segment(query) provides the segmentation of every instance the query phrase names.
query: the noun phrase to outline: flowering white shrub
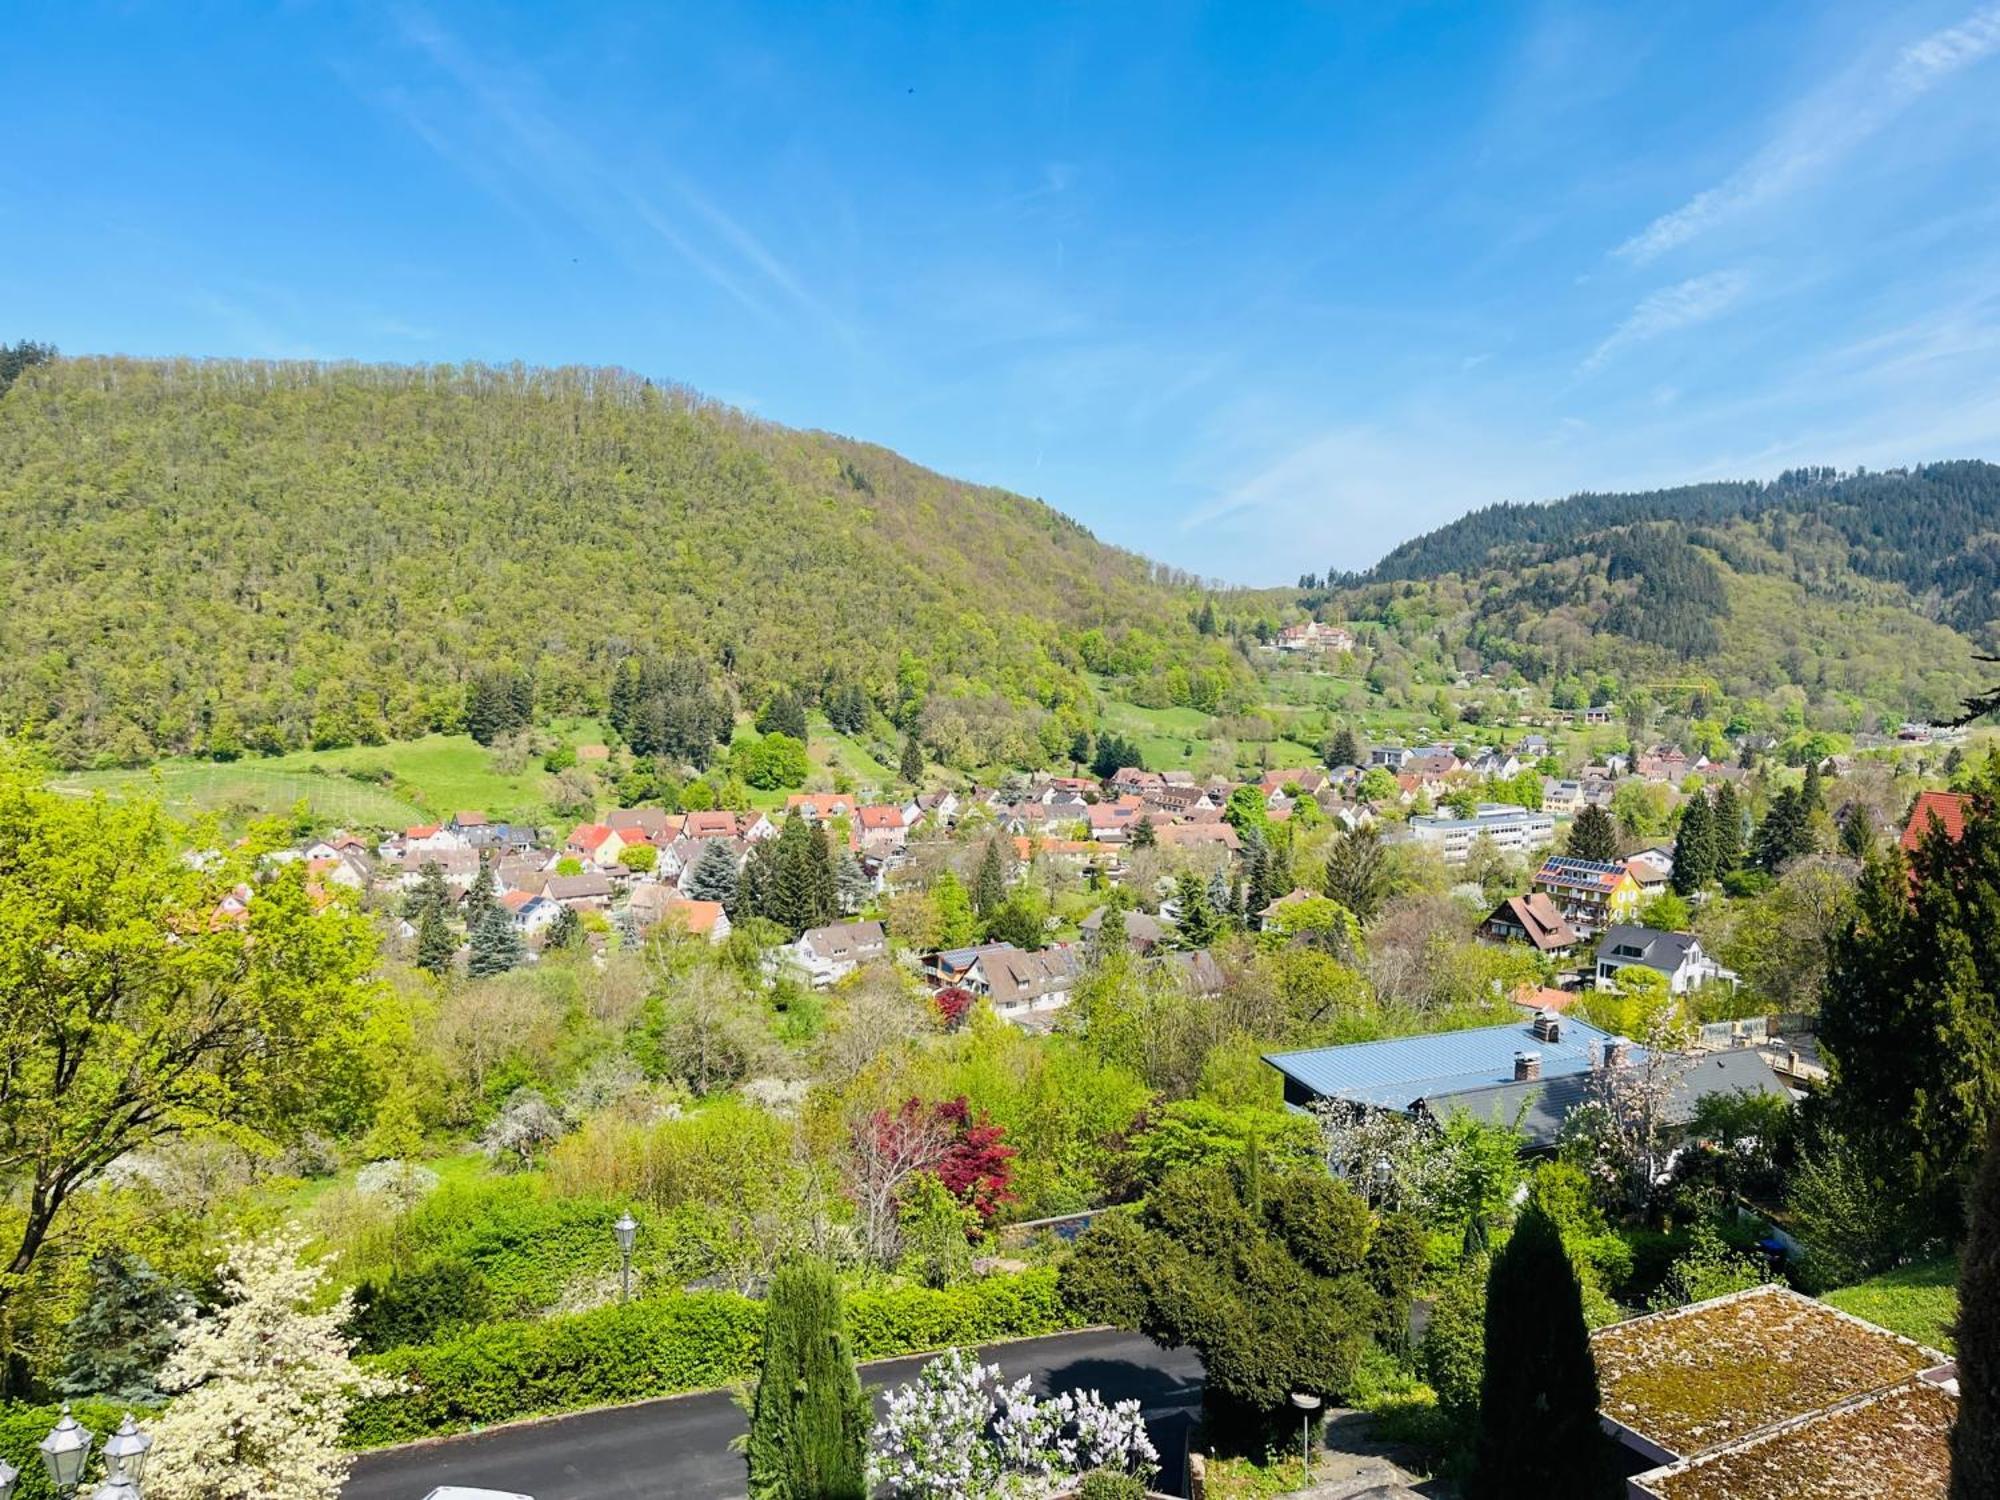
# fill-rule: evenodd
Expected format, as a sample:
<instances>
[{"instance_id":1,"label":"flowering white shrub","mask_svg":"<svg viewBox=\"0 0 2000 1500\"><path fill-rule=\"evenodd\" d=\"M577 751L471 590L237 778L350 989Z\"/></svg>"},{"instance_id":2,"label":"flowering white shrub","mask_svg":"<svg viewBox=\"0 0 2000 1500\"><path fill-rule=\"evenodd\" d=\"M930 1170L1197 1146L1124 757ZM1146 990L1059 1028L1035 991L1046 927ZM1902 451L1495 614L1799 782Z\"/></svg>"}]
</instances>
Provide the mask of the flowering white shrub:
<instances>
[{"instance_id":1,"label":"flowering white shrub","mask_svg":"<svg viewBox=\"0 0 2000 1500\"><path fill-rule=\"evenodd\" d=\"M1151 1476L1159 1455L1147 1434L1137 1400L1106 1404L1096 1392L1065 1392L1040 1401L1030 1394L1027 1377L1003 1387L998 1366L981 1366L972 1351L954 1349L928 1362L915 1380L891 1393L886 1415L873 1431L869 1463L870 1483L903 1500L1036 1500L1070 1489L1080 1474L1103 1468Z\"/></svg>"},{"instance_id":2,"label":"flowering white shrub","mask_svg":"<svg viewBox=\"0 0 2000 1500\"><path fill-rule=\"evenodd\" d=\"M353 1400L392 1392L396 1383L355 1366L343 1327L352 1313L351 1292L321 1307L322 1264L300 1260L306 1238L295 1229L258 1239L230 1241L220 1276L226 1300L216 1311L186 1321L160 1378L163 1389L180 1394L152 1424L154 1447L144 1483L149 1500L335 1500L353 1459L339 1440Z\"/></svg>"},{"instance_id":3,"label":"flowering white shrub","mask_svg":"<svg viewBox=\"0 0 2000 1500\"><path fill-rule=\"evenodd\" d=\"M386 1196L404 1208L410 1206L436 1189L440 1183L439 1175L433 1170L417 1164L395 1159L389 1159L369 1163L357 1171L355 1186L359 1193L370 1196Z\"/></svg>"}]
</instances>

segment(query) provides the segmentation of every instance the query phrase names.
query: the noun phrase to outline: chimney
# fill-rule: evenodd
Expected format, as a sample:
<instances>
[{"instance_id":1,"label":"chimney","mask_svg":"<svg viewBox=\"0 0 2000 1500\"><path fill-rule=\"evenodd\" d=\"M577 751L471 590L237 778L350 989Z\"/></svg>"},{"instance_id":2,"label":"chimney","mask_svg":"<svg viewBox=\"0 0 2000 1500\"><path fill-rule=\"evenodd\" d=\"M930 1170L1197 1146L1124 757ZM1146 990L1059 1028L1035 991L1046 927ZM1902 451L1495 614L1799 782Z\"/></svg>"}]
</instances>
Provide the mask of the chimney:
<instances>
[{"instance_id":1,"label":"chimney","mask_svg":"<svg viewBox=\"0 0 2000 1500\"><path fill-rule=\"evenodd\" d=\"M1623 1067L1629 1062L1629 1041L1623 1037L1610 1037L1605 1040L1602 1046L1602 1067L1607 1070Z\"/></svg>"},{"instance_id":2,"label":"chimney","mask_svg":"<svg viewBox=\"0 0 2000 1500\"><path fill-rule=\"evenodd\" d=\"M1514 1081L1531 1081L1541 1078L1541 1055L1539 1051L1517 1051L1514 1055Z\"/></svg>"},{"instance_id":3,"label":"chimney","mask_svg":"<svg viewBox=\"0 0 2000 1500\"><path fill-rule=\"evenodd\" d=\"M1554 1013L1545 1011L1538 1014L1533 1024L1533 1034L1538 1041L1548 1044L1558 1043L1561 1036L1561 1027L1559 1019Z\"/></svg>"}]
</instances>

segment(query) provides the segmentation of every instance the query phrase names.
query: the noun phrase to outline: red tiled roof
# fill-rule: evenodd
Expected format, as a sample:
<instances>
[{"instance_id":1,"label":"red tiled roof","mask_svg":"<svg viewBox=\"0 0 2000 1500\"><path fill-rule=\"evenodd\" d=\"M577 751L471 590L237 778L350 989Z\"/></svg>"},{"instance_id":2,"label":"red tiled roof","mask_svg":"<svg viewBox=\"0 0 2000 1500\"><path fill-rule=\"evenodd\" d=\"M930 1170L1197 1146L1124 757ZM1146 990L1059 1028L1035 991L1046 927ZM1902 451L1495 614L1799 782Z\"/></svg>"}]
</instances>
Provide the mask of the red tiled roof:
<instances>
[{"instance_id":1,"label":"red tiled roof","mask_svg":"<svg viewBox=\"0 0 2000 1500\"><path fill-rule=\"evenodd\" d=\"M1971 800L1968 794L1939 791L1925 791L1918 794L1901 839L1901 847L1907 851L1914 851L1935 820L1949 841L1956 842L1962 838L1966 811Z\"/></svg>"}]
</instances>

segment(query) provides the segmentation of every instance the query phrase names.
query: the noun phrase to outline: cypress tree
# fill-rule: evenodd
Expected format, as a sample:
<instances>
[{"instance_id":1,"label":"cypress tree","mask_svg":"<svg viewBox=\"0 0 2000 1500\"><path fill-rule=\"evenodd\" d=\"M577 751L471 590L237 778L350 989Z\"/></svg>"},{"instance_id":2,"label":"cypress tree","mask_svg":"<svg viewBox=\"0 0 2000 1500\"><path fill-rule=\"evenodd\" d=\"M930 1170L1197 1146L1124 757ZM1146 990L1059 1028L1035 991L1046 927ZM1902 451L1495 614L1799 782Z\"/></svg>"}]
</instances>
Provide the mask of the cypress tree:
<instances>
[{"instance_id":1,"label":"cypress tree","mask_svg":"<svg viewBox=\"0 0 2000 1500\"><path fill-rule=\"evenodd\" d=\"M1333 732L1323 748L1323 761L1329 769L1337 769L1358 764L1360 752L1356 737L1350 726L1342 725Z\"/></svg>"},{"instance_id":2,"label":"cypress tree","mask_svg":"<svg viewBox=\"0 0 2000 1500\"><path fill-rule=\"evenodd\" d=\"M1692 897L1701 891L1713 878L1712 812L1706 795L1698 792L1689 801L1683 812L1676 841L1671 889L1681 896Z\"/></svg>"},{"instance_id":3,"label":"cypress tree","mask_svg":"<svg viewBox=\"0 0 2000 1500\"><path fill-rule=\"evenodd\" d=\"M997 836L988 839L976 872L972 893L975 913L982 919L988 918L1006 901L1006 875Z\"/></svg>"},{"instance_id":4,"label":"cypress tree","mask_svg":"<svg viewBox=\"0 0 2000 1500\"><path fill-rule=\"evenodd\" d=\"M468 974L474 978L483 978L507 972L519 964L524 956L524 947L520 935L505 908L496 903L489 907L470 935Z\"/></svg>"},{"instance_id":5,"label":"cypress tree","mask_svg":"<svg viewBox=\"0 0 2000 1500\"><path fill-rule=\"evenodd\" d=\"M1624 1490L1613 1469L1609 1441L1598 1424L1599 1389L1576 1275L1554 1223L1538 1207L1529 1207L1489 1271L1485 1317L1485 1357L1474 1468L1463 1491L1467 1500L1609 1500Z\"/></svg>"},{"instance_id":6,"label":"cypress tree","mask_svg":"<svg viewBox=\"0 0 2000 1500\"><path fill-rule=\"evenodd\" d=\"M1971 1226L1961 1262L1956 1330L1959 1397L1957 1416L1951 1434L1951 1500L1991 1500L2000 1484L2000 1128L1990 1135L1971 1195Z\"/></svg>"},{"instance_id":7,"label":"cypress tree","mask_svg":"<svg viewBox=\"0 0 2000 1500\"><path fill-rule=\"evenodd\" d=\"M1618 857L1617 829L1609 813L1601 806L1590 804L1578 813L1570 829L1565 852L1572 857L1600 862L1614 862Z\"/></svg>"},{"instance_id":8,"label":"cypress tree","mask_svg":"<svg viewBox=\"0 0 2000 1500\"><path fill-rule=\"evenodd\" d=\"M924 760L921 748L915 735L911 734L906 737L900 757L899 774L902 780L914 786L921 784L924 767Z\"/></svg>"},{"instance_id":9,"label":"cypress tree","mask_svg":"<svg viewBox=\"0 0 2000 1500\"><path fill-rule=\"evenodd\" d=\"M416 944L416 965L440 979L450 971L456 954L457 944L445 923L442 912L437 906L428 904L423 907L418 920Z\"/></svg>"},{"instance_id":10,"label":"cypress tree","mask_svg":"<svg viewBox=\"0 0 2000 1500\"><path fill-rule=\"evenodd\" d=\"M1713 849L1714 874L1719 878L1737 869L1741 864L1743 849L1743 820L1741 802L1736 787L1732 782L1724 781L1716 792L1712 809L1710 832Z\"/></svg>"},{"instance_id":11,"label":"cypress tree","mask_svg":"<svg viewBox=\"0 0 2000 1500\"><path fill-rule=\"evenodd\" d=\"M782 1266L774 1276L767 1301L761 1374L751 1403L750 1430L745 1449L750 1500L862 1500L866 1493L865 1452L873 1411L862 1389L843 1322L837 1285L831 1269L818 1261Z\"/></svg>"}]
</instances>

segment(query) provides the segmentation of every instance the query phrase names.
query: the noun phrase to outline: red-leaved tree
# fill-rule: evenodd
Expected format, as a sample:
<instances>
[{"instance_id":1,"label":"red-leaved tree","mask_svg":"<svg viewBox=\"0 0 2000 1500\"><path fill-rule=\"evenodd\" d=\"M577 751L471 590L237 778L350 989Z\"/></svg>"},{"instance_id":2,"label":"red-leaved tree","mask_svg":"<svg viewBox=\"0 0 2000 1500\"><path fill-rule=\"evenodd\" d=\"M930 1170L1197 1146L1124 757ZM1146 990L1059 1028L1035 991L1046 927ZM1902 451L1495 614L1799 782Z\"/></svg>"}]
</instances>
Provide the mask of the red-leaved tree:
<instances>
[{"instance_id":1,"label":"red-leaved tree","mask_svg":"<svg viewBox=\"0 0 2000 1500\"><path fill-rule=\"evenodd\" d=\"M962 1022L972 1007L975 997L969 990L959 986L952 986L937 992L933 999L934 1007L948 1029L956 1029Z\"/></svg>"},{"instance_id":2,"label":"red-leaved tree","mask_svg":"<svg viewBox=\"0 0 2000 1500\"><path fill-rule=\"evenodd\" d=\"M893 1261L898 1243L897 1214L910 1183L920 1174L930 1174L986 1224L1014 1196L1011 1188L1013 1148L1004 1143L1005 1129L973 1114L963 1096L932 1105L912 1096L895 1111L879 1109L858 1122L852 1132L847 1164L847 1186L861 1212L862 1237L872 1255L886 1263Z\"/></svg>"}]
</instances>

